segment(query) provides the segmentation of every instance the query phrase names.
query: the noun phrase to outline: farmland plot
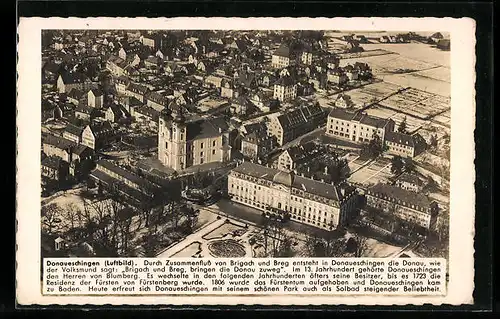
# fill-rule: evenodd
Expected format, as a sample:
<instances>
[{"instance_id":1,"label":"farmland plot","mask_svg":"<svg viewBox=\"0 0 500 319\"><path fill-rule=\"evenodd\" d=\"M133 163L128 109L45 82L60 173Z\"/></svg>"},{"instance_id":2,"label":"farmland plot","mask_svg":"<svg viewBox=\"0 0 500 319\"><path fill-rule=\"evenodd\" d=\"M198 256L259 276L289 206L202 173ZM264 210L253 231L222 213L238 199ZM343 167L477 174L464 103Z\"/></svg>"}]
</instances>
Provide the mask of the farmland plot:
<instances>
[{"instance_id":1,"label":"farmland plot","mask_svg":"<svg viewBox=\"0 0 500 319\"><path fill-rule=\"evenodd\" d=\"M419 90L414 88L410 88L398 94L392 96L380 103L381 106L389 108L393 110L402 112L420 118L427 118L445 111L450 108L450 102L448 98L431 93Z\"/></svg>"}]
</instances>

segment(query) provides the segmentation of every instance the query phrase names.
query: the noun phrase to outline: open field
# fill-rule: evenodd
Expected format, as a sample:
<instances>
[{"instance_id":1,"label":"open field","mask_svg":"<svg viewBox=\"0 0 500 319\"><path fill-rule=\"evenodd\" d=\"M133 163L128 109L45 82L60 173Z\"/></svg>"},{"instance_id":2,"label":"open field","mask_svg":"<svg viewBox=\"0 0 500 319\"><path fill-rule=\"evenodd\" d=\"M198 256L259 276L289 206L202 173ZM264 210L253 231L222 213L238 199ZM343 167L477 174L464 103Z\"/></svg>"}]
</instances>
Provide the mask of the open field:
<instances>
[{"instance_id":1,"label":"open field","mask_svg":"<svg viewBox=\"0 0 500 319\"><path fill-rule=\"evenodd\" d=\"M348 180L353 183L358 184L369 185L373 185L379 183L387 183L392 175L390 171L391 164L389 159L381 158L373 162L367 166L360 169L351 175Z\"/></svg>"},{"instance_id":2,"label":"open field","mask_svg":"<svg viewBox=\"0 0 500 319\"><path fill-rule=\"evenodd\" d=\"M350 96L355 105L355 108L362 108L364 104L369 104L382 99L389 95L394 93L403 87L385 82L379 82L377 83L369 84L359 88L351 90L345 93ZM332 96L333 101L337 99L337 97L344 93L340 93Z\"/></svg>"},{"instance_id":3,"label":"open field","mask_svg":"<svg viewBox=\"0 0 500 319\"><path fill-rule=\"evenodd\" d=\"M444 112L450 108L450 100L449 98L431 93L413 88L409 88L384 100L379 103L380 106L387 108L420 118L429 118L437 114Z\"/></svg>"}]
</instances>

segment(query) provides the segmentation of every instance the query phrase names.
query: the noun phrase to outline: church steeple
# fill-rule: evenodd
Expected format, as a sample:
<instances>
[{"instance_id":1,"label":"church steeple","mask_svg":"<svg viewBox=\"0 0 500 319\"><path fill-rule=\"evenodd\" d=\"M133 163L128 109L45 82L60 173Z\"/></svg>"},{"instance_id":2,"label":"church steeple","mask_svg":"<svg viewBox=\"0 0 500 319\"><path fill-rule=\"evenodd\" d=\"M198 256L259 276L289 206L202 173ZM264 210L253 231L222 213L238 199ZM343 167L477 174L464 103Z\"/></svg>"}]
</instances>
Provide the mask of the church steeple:
<instances>
[{"instance_id":1,"label":"church steeple","mask_svg":"<svg viewBox=\"0 0 500 319\"><path fill-rule=\"evenodd\" d=\"M173 121L177 123L182 123L186 120L184 112L184 108L176 103L176 101L172 101L169 106L170 113Z\"/></svg>"}]
</instances>

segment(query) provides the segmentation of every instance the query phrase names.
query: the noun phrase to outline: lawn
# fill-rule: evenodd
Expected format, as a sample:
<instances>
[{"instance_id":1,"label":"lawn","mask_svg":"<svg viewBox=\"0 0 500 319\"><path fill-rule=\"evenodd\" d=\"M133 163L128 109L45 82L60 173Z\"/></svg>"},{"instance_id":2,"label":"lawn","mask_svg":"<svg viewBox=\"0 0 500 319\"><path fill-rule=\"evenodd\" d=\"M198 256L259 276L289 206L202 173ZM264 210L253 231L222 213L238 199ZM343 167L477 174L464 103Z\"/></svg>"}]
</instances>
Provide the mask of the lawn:
<instances>
[{"instance_id":1,"label":"lawn","mask_svg":"<svg viewBox=\"0 0 500 319\"><path fill-rule=\"evenodd\" d=\"M218 227L210 232L202 236L203 239L207 240L224 238L228 238L242 235L248 230L243 227L229 222L227 222L222 225Z\"/></svg>"}]
</instances>

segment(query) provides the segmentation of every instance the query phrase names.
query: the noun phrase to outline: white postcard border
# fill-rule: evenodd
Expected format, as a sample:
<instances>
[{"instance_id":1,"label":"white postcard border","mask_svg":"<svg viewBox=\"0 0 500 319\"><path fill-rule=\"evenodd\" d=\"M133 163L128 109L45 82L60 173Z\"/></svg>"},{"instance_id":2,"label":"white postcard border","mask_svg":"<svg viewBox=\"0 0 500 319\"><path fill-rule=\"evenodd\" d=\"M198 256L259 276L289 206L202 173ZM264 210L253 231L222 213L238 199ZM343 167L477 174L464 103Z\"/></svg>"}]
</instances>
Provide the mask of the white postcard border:
<instances>
[{"instance_id":1,"label":"white postcard border","mask_svg":"<svg viewBox=\"0 0 500 319\"><path fill-rule=\"evenodd\" d=\"M20 18L18 50L17 155L17 223L16 290L17 302L21 305L73 304L78 305L92 304L133 305L145 304L176 305L233 305L238 304L255 305L348 305L461 304L472 302L474 270L473 248L475 197L474 185L475 177L474 161L475 155L474 137L475 121L475 22L468 18L457 19L447 18L206 18L102 18ZM453 130L451 136L450 237L450 278L447 297L387 297L379 296L341 297L306 297L298 296L276 297L255 297L225 296L220 298L206 297L64 297L42 296L40 276L40 144L41 134L40 126L41 110L40 106L41 86L41 29L214 29L214 25L221 30L289 29L330 30L439 31L451 33L452 46L451 55L452 100L451 123Z\"/></svg>"}]
</instances>

